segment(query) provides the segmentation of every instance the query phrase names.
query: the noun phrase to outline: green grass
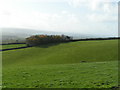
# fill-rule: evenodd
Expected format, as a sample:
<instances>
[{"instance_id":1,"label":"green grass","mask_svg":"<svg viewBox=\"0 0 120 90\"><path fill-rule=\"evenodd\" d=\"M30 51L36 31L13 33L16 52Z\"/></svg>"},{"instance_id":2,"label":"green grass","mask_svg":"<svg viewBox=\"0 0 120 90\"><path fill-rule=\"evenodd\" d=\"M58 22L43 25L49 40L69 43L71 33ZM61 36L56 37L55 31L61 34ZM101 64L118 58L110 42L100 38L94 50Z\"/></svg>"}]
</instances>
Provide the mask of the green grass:
<instances>
[{"instance_id":1,"label":"green grass","mask_svg":"<svg viewBox=\"0 0 120 90\"><path fill-rule=\"evenodd\" d=\"M27 45L25 44L13 44L9 45L1 45L0 46L2 46L2 49L7 49L14 48L23 47Z\"/></svg>"},{"instance_id":2,"label":"green grass","mask_svg":"<svg viewBox=\"0 0 120 90\"><path fill-rule=\"evenodd\" d=\"M2 70L6 70L3 73L3 86L7 88L10 87L19 88L23 87L24 88L109 88L118 84L117 82L118 76L117 78L118 72L117 74L118 69L117 62L116 61L112 61L108 62L100 62L96 63L96 62L89 63L85 63L67 64L51 65L47 65L25 66L6 68Z\"/></svg>"},{"instance_id":3,"label":"green grass","mask_svg":"<svg viewBox=\"0 0 120 90\"><path fill-rule=\"evenodd\" d=\"M44 45L37 47L31 47L29 48L16 50L6 51L3 52L3 87L8 87L8 88L12 87L19 88L27 88L25 87L34 88L40 88L38 87L45 88L61 88L59 87L66 88L102 88L102 87L106 88L110 87L117 86L118 68L117 62L118 58L118 40L100 40L96 41L81 41L77 42L63 43L55 45L54 44ZM84 63L80 62L82 61L87 61Z\"/></svg>"},{"instance_id":4,"label":"green grass","mask_svg":"<svg viewBox=\"0 0 120 90\"><path fill-rule=\"evenodd\" d=\"M52 64L61 64L80 63L82 61L91 62L108 61L113 61L118 60L118 41L116 40L103 40L101 41L83 41L67 43L64 43L56 45L50 45L50 44L43 47L44 46L38 47L34 47L23 49L16 50L6 51L3 52L3 64L8 66L11 65L35 65Z\"/></svg>"}]
</instances>

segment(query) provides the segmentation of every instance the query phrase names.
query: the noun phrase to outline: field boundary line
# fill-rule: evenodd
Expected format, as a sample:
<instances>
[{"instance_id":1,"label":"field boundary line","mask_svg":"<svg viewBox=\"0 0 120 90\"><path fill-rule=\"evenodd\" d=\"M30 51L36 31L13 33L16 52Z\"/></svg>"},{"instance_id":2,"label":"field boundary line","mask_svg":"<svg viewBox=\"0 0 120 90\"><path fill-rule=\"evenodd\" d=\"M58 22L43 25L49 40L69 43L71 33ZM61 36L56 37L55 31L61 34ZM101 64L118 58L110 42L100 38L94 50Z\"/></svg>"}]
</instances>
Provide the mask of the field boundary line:
<instances>
[{"instance_id":1,"label":"field boundary line","mask_svg":"<svg viewBox=\"0 0 120 90\"><path fill-rule=\"evenodd\" d=\"M4 51L13 50L26 48L29 48L31 46L26 46L24 47L20 47L14 48L4 49L0 50L0 51Z\"/></svg>"}]
</instances>

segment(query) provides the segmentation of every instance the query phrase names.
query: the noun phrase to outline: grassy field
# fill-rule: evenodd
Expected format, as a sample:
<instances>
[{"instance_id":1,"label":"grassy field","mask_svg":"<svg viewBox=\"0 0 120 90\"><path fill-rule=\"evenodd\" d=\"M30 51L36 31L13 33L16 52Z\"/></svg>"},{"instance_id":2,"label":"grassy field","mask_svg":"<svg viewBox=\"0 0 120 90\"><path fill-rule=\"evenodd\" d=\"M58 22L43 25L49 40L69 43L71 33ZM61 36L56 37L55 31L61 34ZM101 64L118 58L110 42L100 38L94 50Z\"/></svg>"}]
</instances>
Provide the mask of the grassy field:
<instances>
[{"instance_id":1,"label":"grassy field","mask_svg":"<svg viewBox=\"0 0 120 90\"><path fill-rule=\"evenodd\" d=\"M117 86L118 72L117 74L118 68L118 63L117 65L118 55L118 41L116 40L100 40L96 41L82 41L66 43L56 44L43 45L38 47L31 47L29 48L16 50L6 51L3 52L3 87L28 88L26 87L33 88L62 88L60 87L67 88L105 88Z\"/></svg>"},{"instance_id":2,"label":"grassy field","mask_svg":"<svg viewBox=\"0 0 120 90\"><path fill-rule=\"evenodd\" d=\"M112 86L116 86L118 84L117 82L118 76L117 78L118 72L117 74L118 69L117 62L115 61L111 61L109 62L101 62L95 63L97 62L88 63L84 63L68 64L50 65L25 66L21 67L7 68L3 69L5 70L3 77L3 83L4 87L13 87L18 88L22 87L29 88L87 88L108 88Z\"/></svg>"},{"instance_id":3,"label":"grassy field","mask_svg":"<svg viewBox=\"0 0 120 90\"><path fill-rule=\"evenodd\" d=\"M2 49L7 49L14 48L23 47L27 45L25 44L13 44L9 45L1 45L0 46L2 46Z\"/></svg>"}]
</instances>

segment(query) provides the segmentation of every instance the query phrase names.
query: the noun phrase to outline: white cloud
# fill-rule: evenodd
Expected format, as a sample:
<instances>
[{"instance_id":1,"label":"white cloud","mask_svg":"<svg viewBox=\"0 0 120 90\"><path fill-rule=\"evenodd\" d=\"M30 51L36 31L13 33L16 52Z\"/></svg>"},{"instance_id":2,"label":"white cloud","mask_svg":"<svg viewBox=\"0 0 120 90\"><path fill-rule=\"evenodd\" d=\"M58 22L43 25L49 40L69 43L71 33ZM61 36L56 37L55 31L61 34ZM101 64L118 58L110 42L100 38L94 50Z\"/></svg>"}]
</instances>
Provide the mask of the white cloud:
<instances>
[{"instance_id":1,"label":"white cloud","mask_svg":"<svg viewBox=\"0 0 120 90\"><path fill-rule=\"evenodd\" d=\"M99 22L103 23L108 22L106 23L113 22L118 22L118 17L116 16L114 16L107 14L102 15L104 14L99 14L93 13L95 14L88 15L88 19L94 22Z\"/></svg>"},{"instance_id":2,"label":"white cloud","mask_svg":"<svg viewBox=\"0 0 120 90\"><path fill-rule=\"evenodd\" d=\"M37 11L26 13L27 12L15 11L17 12L13 12L9 14L5 14L5 13L0 14L0 25L1 25L0 27L10 27L25 28L41 29L46 30L59 30L64 31L73 30L74 26L77 23L79 23L79 21L75 15L66 11L63 11L60 13L59 14L55 13L50 14L50 13L37 12ZM73 28L71 28L72 26Z\"/></svg>"},{"instance_id":3,"label":"white cloud","mask_svg":"<svg viewBox=\"0 0 120 90\"><path fill-rule=\"evenodd\" d=\"M75 8L82 8L86 7L90 12L91 10L91 13L87 13L87 17L91 20L96 22L99 21L97 22L101 21L99 22L116 21L117 22L118 7L117 3L118 5L118 0L69 0L68 2L70 6L74 7Z\"/></svg>"},{"instance_id":4,"label":"white cloud","mask_svg":"<svg viewBox=\"0 0 120 90\"><path fill-rule=\"evenodd\" d=\"M118 7L116 3L116 5L112 5L112 3L104 3L100 4L103 5L96 10L97 11L99 11L99 13L95 12L92 13L86 16L88 16L88 19L92 20L90 21L101 22L117 22L118 20Z\"/></svg>"},{"instance_id":5,"label":"white cloud","mask_svg":"<svg viewBox=\"0 0 120 90\"><path fill-rule=\"evenodd\" d=\"M82 15L77 13L73 13L73 11L67 11L67 9L66 9L62 11L49 13L47 12L33 11L35 10L27 11L27 12L21 9L22 8L17 8L14 3L15 3L15 0L1 0L0 3L0 27L11 27L24 28L28 28L44 30L62 31L67 32L73 32L92 33L96 33L101 31L103 34L107 28L108 29L112 31L113 28L115 30L117 26L116 24L113 26L109 26L108 22L117 22L118 18L117 17L117 5L113 5L113 4L107 1L105 2L104 3L99 0L61 0L44 0L16 0L16 2L35 2L33 3L42 2L61 2L65 2L67 1L71 7L74 7L74 9L78 8L82 8L87 7L88 11L85 12L87 13L82 16ZM107 30L106 33L108 32ZM78 11L79 13L79 10Z\"/></svg>"},{"instance_id":6,"label":"white cloud","mask_svg":"<svg viewBox=\"0 0 120 90\"><path fill-rule=\"evenodd\" d=\"M106 11L110 11L110 9L116 7L118 3L119 0L68 0L68 4L73 7L77 8L83 6L81 7L86 7L90 9L90 10L97 11L100 9L100 10L104 10L106 13ZM113 2L116 3L116 6L113 6L112 4Z\"/></svg>"}]
</instances>

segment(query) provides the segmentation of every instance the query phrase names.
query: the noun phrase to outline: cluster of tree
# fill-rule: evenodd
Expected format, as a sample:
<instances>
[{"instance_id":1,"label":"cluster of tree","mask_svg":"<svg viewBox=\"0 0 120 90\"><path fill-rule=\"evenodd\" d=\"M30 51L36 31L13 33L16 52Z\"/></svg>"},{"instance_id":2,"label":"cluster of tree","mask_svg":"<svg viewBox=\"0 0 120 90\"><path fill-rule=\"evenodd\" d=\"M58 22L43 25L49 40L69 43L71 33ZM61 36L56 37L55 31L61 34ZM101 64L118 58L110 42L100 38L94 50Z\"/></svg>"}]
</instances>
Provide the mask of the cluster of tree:
<instances>
[{"instance_id":1,"label":"cluster of tree","mask_svg":"<svg viewBox=\"0 0 120 90\"><path fill-rule=\"evenodd\" d=\"M66 42L72 40L72 37L63 35L35 35L31 36L27 38L26 37L26 42L28 46L34 46L44 44L51 43L62 42Z\"/></svg>"}]
</instances>

